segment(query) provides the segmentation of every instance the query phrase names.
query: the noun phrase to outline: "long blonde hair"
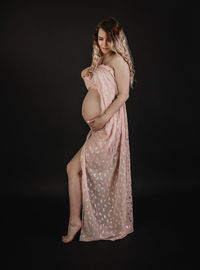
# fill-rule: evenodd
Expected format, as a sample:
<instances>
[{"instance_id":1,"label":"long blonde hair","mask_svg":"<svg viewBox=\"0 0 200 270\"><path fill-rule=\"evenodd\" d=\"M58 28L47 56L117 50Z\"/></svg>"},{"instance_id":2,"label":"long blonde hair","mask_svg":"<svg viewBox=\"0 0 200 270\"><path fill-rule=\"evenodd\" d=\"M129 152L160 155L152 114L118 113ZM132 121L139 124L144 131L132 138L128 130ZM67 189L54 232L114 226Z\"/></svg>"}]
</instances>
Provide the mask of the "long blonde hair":
<instances>
[{"instance_id":1,"label":"long blonde hair","mask_svg":"<svg viewBox=\"0 0 200 270\"><path fill-rule=\"evenodd\" d=\"M91 76L93 76L93 73L96 69L102 62L102 58L103 54L100 49L98 42L98 34L99 28L102 28L106 33L108 37L108 38L111 42L111 50L117 54L122 56L124 60L128 63L130 72L130 87L133 89L135 70L133 58L131 52L129 48L127 39L124 33L124 31L122 27L119 23L114 17L110 16L109 17L102 19L98 24L93 34L93 43L92 62L90 67L89 67L87 71L90 75Z\"/></svg>"}]
</instances>

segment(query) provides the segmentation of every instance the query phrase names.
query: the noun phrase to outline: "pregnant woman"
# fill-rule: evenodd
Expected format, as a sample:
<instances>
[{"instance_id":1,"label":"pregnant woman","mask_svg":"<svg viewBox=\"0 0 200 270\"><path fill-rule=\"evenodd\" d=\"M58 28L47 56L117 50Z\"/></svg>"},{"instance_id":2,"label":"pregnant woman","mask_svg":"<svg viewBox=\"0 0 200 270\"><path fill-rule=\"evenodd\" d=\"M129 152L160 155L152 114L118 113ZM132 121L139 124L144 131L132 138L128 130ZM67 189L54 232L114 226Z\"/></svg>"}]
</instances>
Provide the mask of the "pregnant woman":
<instances>
[{"instance_id":1,"label":"pregnant woman","mask_svg":"<svg viewBox=\"0 0 200 270\"><path fill-rule=\"evenodd\" d=\"M125 103L129 97L129 87L133 88L134 77L135 71L133 63L133 59L123 29L117 20L113 17L109 17L100 21L95 30L93 38L93 53L91 66L84 69L81 73L82 78L88 91L84 99L82 106L82 114L83 118L90 128L84 144L69 163L67 164L66 169L68 177L68 181L70 205L70 216L68 226L67 234L62 236L62 241L65 243L72 241L77 232L81 230L79 241L114 240L123 238L128 234L134 232L132 189L130 162L129 137L126 105Z\"/></svg>"}]
</instances>

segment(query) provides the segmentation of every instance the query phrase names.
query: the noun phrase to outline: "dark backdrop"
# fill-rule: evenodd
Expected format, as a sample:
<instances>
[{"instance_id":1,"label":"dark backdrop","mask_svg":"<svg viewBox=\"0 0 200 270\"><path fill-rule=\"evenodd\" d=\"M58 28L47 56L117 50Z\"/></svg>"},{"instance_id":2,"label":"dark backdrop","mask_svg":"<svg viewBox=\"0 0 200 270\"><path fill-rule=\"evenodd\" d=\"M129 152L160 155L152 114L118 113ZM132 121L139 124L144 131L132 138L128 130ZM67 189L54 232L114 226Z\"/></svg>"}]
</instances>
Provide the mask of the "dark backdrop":
<instances>
[{"instance_id":1,"label":"dark backdrop","mask_svg":"<svg viewBox=\"0 0 200 270\"><path fill-rule=\"evenodd\" d=\"M150 251L157 255L160 250L158 246L164 243L159 243L156 250L152 251L151 245L155 247L155 242L144 243L145 248L149 243L149 250L136 249L138 254L147 260L140 261L127 260L130 266L139 269L164 269L164 262L167 269L178 269L179 264L172 264L177 257L174 252L178 252L181 261L182 256L188 247L179 230L183 233L194 218L193 213L199 186L198 173L197 129L199 116L197 108L199 101L194 95L197 85L196 41L197 37L197 7L179 1L138 1L94 1L82 2L52 1L5 1L1 8L1 59L2 71L1 86L3 115L1 124L2 137L2 167L1 188L3 211L3 233L6 238L17 232L21 234L16 236L24 248L21 253L15 244L12 251L5 249L22 268L28 262L34 270L39 260L45 265L50 253L54 249L53 242L61 248L54 252L59 255L48 264L48 268L58 265L62 268L69 258L64 252L60 243L60 235L66 228L69 212L67 185L66 165L83 144L89 129L81 114L81 105L87 91L80 75L82 69L90 65L92 54L92 34L99 20L110 15L116 17L123 26L134 60L136 70L134 91L130 90L130 97L126 103L128 116L133 190L134 200L136 231L132 239L138 235L138 242L145 240L144 233L155 232L155 239L159 239L158 230L165 223L162 235L170 234L174 242L166 243L165 247L172 245L176 251L167 248L168 259L163 254L160 261L153 257L144 257ZM96 265L88 263L90 269L97 269ZM45 253L47 242L52 249ZM8 270L12 265L12 260L8 260ZM193 240L190 235L184 239ZM193 227L189 233L194 233ZM187 265L182 262L182 267ZM34 241L34 253L32 242ZM38 246L42 247L38 252ZM118 269L117 265L112 269Z\"/></svg>"}]
</instances>

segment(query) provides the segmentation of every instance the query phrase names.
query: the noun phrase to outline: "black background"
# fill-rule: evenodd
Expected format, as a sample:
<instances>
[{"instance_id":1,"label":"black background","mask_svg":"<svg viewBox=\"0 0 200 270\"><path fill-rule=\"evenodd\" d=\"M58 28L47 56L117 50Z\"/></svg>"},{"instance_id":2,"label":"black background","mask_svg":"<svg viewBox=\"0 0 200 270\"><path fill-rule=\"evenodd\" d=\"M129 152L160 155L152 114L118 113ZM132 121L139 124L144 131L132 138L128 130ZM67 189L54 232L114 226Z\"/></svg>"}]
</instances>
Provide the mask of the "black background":
<instances>
[{"instance_id":1,"label":"black background","mask_svg":"<svg viewBox=\"0 0 200 270\"><path fill-rule=\"evenodd\" d=\"M19 266L24 269L90 269L139 269L189 269L196 261L196 251L195 247L198 225L196 218L198 214L196 208L199 191L197 130L199 115L198 111L199 101L195 96L199 79L196 54L197 50L197 8L190 3L185 4L180 1L89 1L85 2L49 1L5 1L1 8L1 71L2 116L1 129L2 165L1 184L2 226L3 248L5 252L5 269L12 269ZM81 111L82 102L87 91L80 75L82 69L90 65L92 57L92 34L99 20L110 15L119 20L125 32L134 60L136 75L135 87L126 103L128 115L135 225L135 232L122 240L113 242L106 241L78 242L78 236L69 244L61 244L61 237L66 231L69 214L69 202L65 166L84 143L89 128L82 118Z\"/></svg>"}]
</instances>

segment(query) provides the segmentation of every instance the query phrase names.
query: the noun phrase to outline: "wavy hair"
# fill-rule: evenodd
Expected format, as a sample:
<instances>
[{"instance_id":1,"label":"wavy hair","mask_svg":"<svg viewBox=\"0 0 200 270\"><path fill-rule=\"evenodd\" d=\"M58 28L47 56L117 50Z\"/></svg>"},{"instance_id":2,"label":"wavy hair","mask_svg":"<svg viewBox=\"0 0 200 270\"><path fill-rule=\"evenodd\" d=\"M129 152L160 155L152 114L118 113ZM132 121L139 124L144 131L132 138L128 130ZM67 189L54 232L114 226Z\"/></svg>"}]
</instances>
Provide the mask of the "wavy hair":
<instances>
[{"instance_id":1,"label":"wavy hair","mask_svg":"<svg viewBox=\"0 0 200 270\"><path fill-rule=\"evenodd\" d=\"M106 33L108 38L111 42L111 50L122 57L128 64L129 65L130 75L130 86L133 90L133 87L135 72L134 62L130 49L128 45L128 42L123 29L119 22L114 18L114 17L110 16L109 17L103 18L98 24L93 34L93 44L92 61L91 65L88 69L87 71L90 75L92 78L93 74L93 73L96 69L102 62L103 58L103 54L99 46L98 41L98 32L101 27Z\"/></svg>"}]
</instances>

